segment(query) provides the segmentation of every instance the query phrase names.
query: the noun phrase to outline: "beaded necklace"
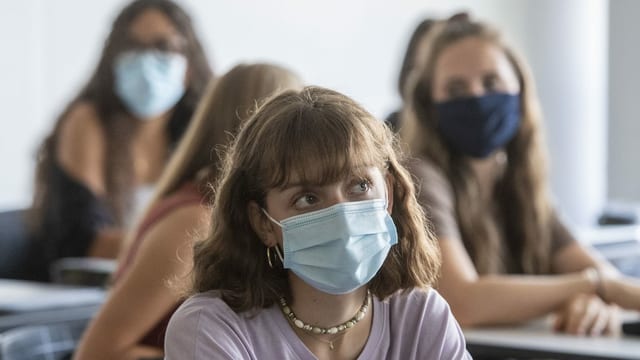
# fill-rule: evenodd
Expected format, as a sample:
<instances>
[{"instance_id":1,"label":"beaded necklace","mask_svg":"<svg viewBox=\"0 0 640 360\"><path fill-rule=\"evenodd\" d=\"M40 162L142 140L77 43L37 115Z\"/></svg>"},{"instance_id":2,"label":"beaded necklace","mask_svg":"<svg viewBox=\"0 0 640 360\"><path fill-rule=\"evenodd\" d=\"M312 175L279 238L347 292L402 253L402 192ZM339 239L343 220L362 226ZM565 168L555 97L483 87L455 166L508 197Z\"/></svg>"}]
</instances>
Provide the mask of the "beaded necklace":
<instances>
[{"instance_id":1,"label":"beaded necklace","mask_svg":"<svg viewBox=\"0 0 640 360\"><path fill-rule=\"evenodd\" d=\"M361 307L352 318L340 324L331 327L325 328L308 324L297 318L297 317L287 303L284 297L281 297L279 301L282 312L292 325L308 333L314 338L329 345L330 350L334 350L334 342L338 339L342 337L347 330L355 326L358 322L364 318L368 310L371 294L367 289L367 293ZM340 334L329 340L324 340L314 335L321 335L323 334L332 334L330 335Z\"/></svg>"}]
</instances>

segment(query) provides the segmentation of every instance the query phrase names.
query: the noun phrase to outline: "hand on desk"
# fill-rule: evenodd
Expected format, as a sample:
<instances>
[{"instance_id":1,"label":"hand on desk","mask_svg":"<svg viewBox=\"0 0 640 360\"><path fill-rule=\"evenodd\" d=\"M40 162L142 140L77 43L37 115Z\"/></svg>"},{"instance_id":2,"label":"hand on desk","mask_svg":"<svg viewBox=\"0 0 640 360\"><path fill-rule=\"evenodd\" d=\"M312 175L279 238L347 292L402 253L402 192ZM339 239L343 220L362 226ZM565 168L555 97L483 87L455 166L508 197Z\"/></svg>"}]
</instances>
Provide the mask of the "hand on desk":
<instances>
[{"instance_id":1,"label":"hand on desk","mask_svg":"<svg viewBox=\"0 0 640 360\"><path fill-rule=\"evenodd\" d=\"M621 322L617 306L605 303L600 297L592 294L578 294L571 299L561 310L557 312L554 327L555 330L576 335L588 335L592 336L607 335L619 335L621 328Z\"/></svg>"}]
</instances>

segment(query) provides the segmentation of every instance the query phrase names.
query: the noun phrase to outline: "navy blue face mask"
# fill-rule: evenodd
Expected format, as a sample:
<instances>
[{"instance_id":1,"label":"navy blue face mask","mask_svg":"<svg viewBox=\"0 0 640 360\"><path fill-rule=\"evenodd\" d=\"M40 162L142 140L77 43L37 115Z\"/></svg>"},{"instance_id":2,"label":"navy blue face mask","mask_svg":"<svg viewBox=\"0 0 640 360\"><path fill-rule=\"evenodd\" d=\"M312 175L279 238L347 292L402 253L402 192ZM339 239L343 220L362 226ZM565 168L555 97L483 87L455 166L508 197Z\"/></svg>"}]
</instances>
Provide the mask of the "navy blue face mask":
<instances>
[{"instance_id":1,"label":"navy blue face mask","mask_svg":"<svg viewBox=\"0 0 640 360\"><path fill-rule=\"evenodd\" d=\"M520 94L508 94L500 93L486 95L478 97L471 97L451 100L435 104L438 122L438 129L447 142L456 150L466 155L477 158L484 158L503 146L513 138L519 129L521 115L520 110Z\"/></svg>"}]
</instances>

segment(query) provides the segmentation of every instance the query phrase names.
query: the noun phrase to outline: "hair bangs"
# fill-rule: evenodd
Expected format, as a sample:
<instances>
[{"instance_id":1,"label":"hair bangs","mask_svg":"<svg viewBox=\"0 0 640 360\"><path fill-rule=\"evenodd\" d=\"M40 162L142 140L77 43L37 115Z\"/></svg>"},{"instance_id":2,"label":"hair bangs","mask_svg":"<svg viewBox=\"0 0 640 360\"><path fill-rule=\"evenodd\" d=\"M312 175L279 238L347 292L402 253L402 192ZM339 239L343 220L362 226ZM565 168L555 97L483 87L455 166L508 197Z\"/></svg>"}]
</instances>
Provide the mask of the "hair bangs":
<instances>
[{"instance_id":1,"label":"hair bangs","mask_svg":"<svg viewBox=\"0 0 640 360\"><path fill-rule=\"evenodd\" d=\"M370 135L378 133L375 129L371 129L370 122L360 118L354 122L353 114L332 113L324 108L322 112L312 109L306 109L295 115L277 122L272 144L267 148L263 158L262 171L264 189L280 187L284 187L292 183L319 185L324 185L336 182L364 171L368 167L374 166L383 167L387 160L388 149L383 140Z\"/></svg>"}]
</instances>

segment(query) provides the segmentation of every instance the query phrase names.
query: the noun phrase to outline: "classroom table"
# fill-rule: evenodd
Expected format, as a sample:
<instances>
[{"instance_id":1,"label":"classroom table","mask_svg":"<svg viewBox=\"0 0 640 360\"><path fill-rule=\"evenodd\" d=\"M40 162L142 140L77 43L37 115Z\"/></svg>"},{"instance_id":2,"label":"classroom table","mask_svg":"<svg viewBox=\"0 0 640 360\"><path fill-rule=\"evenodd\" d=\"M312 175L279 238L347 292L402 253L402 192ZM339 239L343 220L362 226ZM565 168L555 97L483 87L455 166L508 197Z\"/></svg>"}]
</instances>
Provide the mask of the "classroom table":
<instances>
[{"instance_id":1,"label":"classroom table","mask_svg":"<svg viewBox=\"0 0 640 360\"><path fill-rule=\"evenodd\" d=\"M520 359L560 359L621 360L640 359L640 336L624 335L617 337L588 337L557 333L552 330L549 319L543 319L520 326L475 328L463 330L467 343L467 347L474 358L483 359L515 358Z\"/></svg>"},{"instance_id":2,"label":"classroom table","mask_svg":"<svg viewBox=\"0 0 640 360\"><path fill-rule=\"evenodd\" d=\"M106 298L106 290L102 288L71 286L15 280L0 279L0 332L20 326L44 324L85 319L90 319L97 311Z\"/></svg>"}]
</instances>

